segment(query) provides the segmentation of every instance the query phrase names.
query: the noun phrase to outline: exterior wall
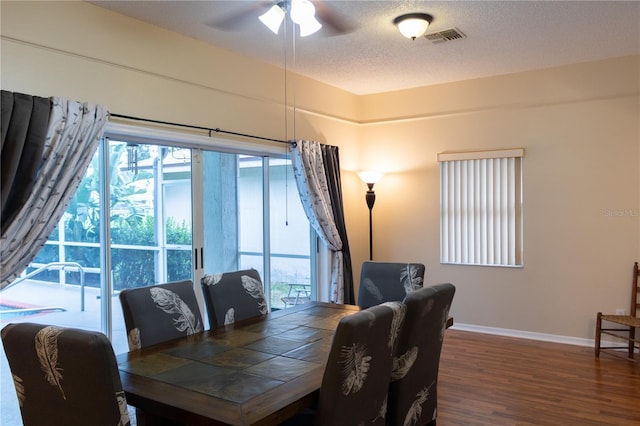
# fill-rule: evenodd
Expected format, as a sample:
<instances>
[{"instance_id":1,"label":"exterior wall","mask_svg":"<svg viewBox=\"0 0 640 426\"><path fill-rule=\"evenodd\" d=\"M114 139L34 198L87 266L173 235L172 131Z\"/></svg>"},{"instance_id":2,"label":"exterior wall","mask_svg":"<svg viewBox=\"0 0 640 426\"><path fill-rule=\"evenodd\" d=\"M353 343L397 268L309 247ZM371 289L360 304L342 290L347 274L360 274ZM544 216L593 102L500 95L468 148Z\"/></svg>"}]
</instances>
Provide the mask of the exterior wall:
<instances>
[{"instance_id":1,"label":"exterior wall","mask_svg":"<svg viewBox=\"0 0 640 426\"><path fill-rule=\"evenodd\" d=\"M56 96L105 104L114 113L192 124L282 139L297 137L340 146L344 201L356 284L361 262L368 258L368 212L364 199L365 187L354 172L363 169L377 169L387 173L375 187L377 199L374 211L374 260L425 262L427 284L452 281L458 288L452 312L457 323L587 339L592 339L596 311L628 307L631 266L640 256L640 78L640 57L630 57L360 97L304 78L296 78L296 135L290 110L285 130L283 71L82 2L2 2L1 89L45 96ZM524 267L516 269L439 265L439 187L436 154L443 151L488 149L524 146Z\"/></svg>"}]
</instances>

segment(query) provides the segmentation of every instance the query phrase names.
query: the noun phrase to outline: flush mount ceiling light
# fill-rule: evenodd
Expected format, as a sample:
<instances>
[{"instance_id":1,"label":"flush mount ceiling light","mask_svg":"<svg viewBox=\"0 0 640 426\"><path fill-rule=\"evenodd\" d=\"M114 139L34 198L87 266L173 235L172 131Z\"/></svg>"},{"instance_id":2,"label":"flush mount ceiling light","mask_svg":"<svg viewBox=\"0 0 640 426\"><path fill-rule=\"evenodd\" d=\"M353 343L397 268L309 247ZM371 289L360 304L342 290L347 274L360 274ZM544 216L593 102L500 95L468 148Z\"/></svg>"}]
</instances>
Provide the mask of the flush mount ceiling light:
<instances>
[{"instance_id":1,"label":"flush mount ceiling light","mask_svg":"<svg viewBox=\"0 0 640 426\"><path fill-rule=\"evenodd\" d=\"M322 26L315 16L315 6L308 0L287 0L281 1L274 5L265 13L258 18L275 34L278 34L281 25L288 11L292 21L299 25L300 29L300 36L303 37L310 35L318 31Z\"/></svg>"},{"instance_id":2,"label":"flush mount ceiling light","mask_svg":"<svg viewBox=\"0 0 640 426\"><path fill-rule=\"evenodd\" d=\"M411 13L396 17L393 21L394 25L396 25L402 35L413 40L423 35L434 18L431 15L423 13Z\"/></svg>"}]
</instances>

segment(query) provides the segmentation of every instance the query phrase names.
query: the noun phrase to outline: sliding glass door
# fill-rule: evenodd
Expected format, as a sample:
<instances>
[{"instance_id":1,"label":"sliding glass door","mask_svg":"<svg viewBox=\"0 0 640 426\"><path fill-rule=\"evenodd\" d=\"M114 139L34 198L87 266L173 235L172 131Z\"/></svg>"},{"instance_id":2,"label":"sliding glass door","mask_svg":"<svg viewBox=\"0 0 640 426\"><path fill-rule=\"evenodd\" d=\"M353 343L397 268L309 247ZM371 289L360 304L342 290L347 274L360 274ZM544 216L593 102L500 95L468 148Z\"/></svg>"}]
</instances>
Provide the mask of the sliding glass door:
<instances>
[{"instance_id":1,"label":"sliding glass door","mask_svg":"<svg viewBox=\"0 0 640 426\"><path fill-rule=\"evenodd\" d=\"M21 281L1 294L4 304L15 309L34 308L16 320L34 320L34 312L40 322L100 330L111 336L116 353L128 350L118 293L124 289L191 278L204 313L199 284L203 275L250 268L258 269L272 309L282 309L293 285L302 285L305 297L312 298L315 290L315 240L299 199L290 163L286 158L267 155L253 155L174 145L165 140L160 144L128 139L120 135L103 141L57 228L41 251L24 273ZM2 314L2 323L14 319Z\"/></svg>"},{"instance_id":2,"label":"sliding glass door","mask_svg":"<svg viewBox=\"0 0 640 426\"><path fill-rule=\"evenodd\" d=\"M290 160L270 158L265 161L269 171L269 182L268 186L270 196L269 219L270 241L269 262L271 283L270 288L270 299L272 308L285 308L289 305L302 302L316 293L315 270L315 257L317 241L301 204Z\"/></svg>"},{"instance_id":3,"label":"sliding glass door","mask_svg":"<svg viewBox=\"0 0 640 426\"><path fill-rule=\"evenodd\" d=\"M286 297L290 284L304 284L311 295L315 286L314 272L315 252L311 229L300 202L290 163L287 159L235 154L227 154L205 151L194 155L194 159L202 155L203 175L201 187L194 181L194 193L201 192L203 201L202 233L202 271L195 270L198 280L204 274L212 274L235 270L253 268L260 272L271 309L281 309L285 307L282 297ZM195 253L198 258L200 252L196 247Z\"/></svg>"},{"instance_id":4,"label":"sliding glass door","mask_svg":"<svg viewBox=\"0 0 640 426\"><path fill-rule=\"evenodd\" d=\"M114 295L125 289L134 288L172 281L192 279L192 237L191 150L177 147L132 143L110 140L107 145L110 159L109 170L109 201L108 206L109 218L109 237L108 252L111 258L103 260L110 263L109 283L105 282L103 286L110 286ZM126 336L120 303L116 298L111 298L111 313L112 342L119 352L126 351Z\"/></svg>"}]
</instances>

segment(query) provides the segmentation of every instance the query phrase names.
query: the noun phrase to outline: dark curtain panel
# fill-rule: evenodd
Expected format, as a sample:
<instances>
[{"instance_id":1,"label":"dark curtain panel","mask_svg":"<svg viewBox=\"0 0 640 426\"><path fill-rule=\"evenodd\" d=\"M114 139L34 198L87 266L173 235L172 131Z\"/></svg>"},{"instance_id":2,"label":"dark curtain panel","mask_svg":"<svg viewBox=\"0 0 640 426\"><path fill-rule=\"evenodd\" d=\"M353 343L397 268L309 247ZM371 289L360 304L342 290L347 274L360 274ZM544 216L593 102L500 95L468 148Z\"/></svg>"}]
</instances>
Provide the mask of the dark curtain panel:
<instances>
[{"instance_id":1,"label":"dark curtain panel","mask_svg":"<svg viewBox=\"0 0 640 426\"><path fill-rule=\"evenodd\" d=\"M0 247L0 289L5 288L25 269L45 243L64 212L69 201L75 192L97 148L109 113L104 106L67 100L56 97L46 99L2 91L2 115L1 184L2 200Z\"/></svg>"},{"instance_id":2,"label":"dark curtain panel","mask_svg":"<svg viewBox=\"0 0 640 426\"><path fill-rule=\"evenodd\" d=\"M352 266L344 216L343 200L341 186L341 180L339 158L339 150L337 146L321 145L324 166L335 224L342 242L343 262L344 292L344 304L355 304L354 285L353 281Z\"/></svg>"},{"instance_id":3,"label":"dark curtain panel","mask_svg":"<svg viewBox=\"0 0 640 426\"><path fill-rule=\"evenodd\" d=\"M2 211L0 220L2 235L11 224L29 196L42 161L43 151L48 127L51 108L51 102L48 98L35 97L23 94L3 91L1 92L2 118L1 162L0 166L1 178L0 190Z\"/></svg>"}]
</instances>

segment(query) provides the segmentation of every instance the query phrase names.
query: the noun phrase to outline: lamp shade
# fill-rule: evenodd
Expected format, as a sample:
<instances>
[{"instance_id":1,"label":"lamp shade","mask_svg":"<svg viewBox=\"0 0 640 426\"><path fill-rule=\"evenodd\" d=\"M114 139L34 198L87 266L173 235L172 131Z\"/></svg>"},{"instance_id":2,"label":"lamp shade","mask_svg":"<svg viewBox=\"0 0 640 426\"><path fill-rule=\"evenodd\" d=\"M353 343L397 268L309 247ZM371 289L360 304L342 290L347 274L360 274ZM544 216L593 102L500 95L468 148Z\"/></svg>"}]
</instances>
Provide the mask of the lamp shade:
<instances>
[{"instance_id":1,"label":"lamp shade","mask_svg":"<svg viewBox=\"0 0 640 426\"><path fill-rule=\"evenodd\" d=\"M308 0L292 0L291 5L290 14L292 21L298 24L300 28L300 36L304 37L314 33L319 30L322 26L315 16L315 6Z\"/></svg>"},{"instance_id":2,"label":"lamp shade","mask_svg":"<svg viewBox=\"0 0 640 426\"><path fill-rule=\"evenodd\" d=\"M303 23L306 19L315 15L315 7L310 1L306 0L292 0L291 3L290 14L293 21L299 24Z\"/></svg>"},{"instance_id":3,"label":"lamp shade","mask_svg":"<svg viewBox=\"0 0 640 426\"><path fill-rule=\"evenodd\" d=\"M381 178L383 175L383 173L378 171L361 171L357 173L364 183L369 184L374 184L378 182Z\"/></svg>"},{"instance_id":4,"label":"lamp shade","mask_svg":"<svg viewBox=\"0 0 640 426\"><path fill-rule=\"evenodd\" d=\"M322 28L322 26L318 20L314 16L310 16L304 21L299 23L300 31L300 36L303 37L310 35L316 32Z\"/></svg>"},{"instance_id":5,"label":"lamp shade","mask_svg":"<svg viewBox=\"0 0 640 426\"><path fill-rule=\"evenodd\" d=\"M285 10L281 6L277 5L273 5L269 10L259 17L260 21L262 21L274 34L278 34L280 26L284 19L285 15Z\"/></svg>"},{"instance_id":6,"label":"lamp shade","mask_svg":"<svg viewBox=\"0 0 640 426\"><path fill-rule=\"evenodd\" d=\"M433 18L431 15L420 13L412 13L410 14L402 15L394 19L394 23L398 28L401 34L406 37L414 40L418 37L422 36L426 31Z\"/></svg>"}]
</instances>

